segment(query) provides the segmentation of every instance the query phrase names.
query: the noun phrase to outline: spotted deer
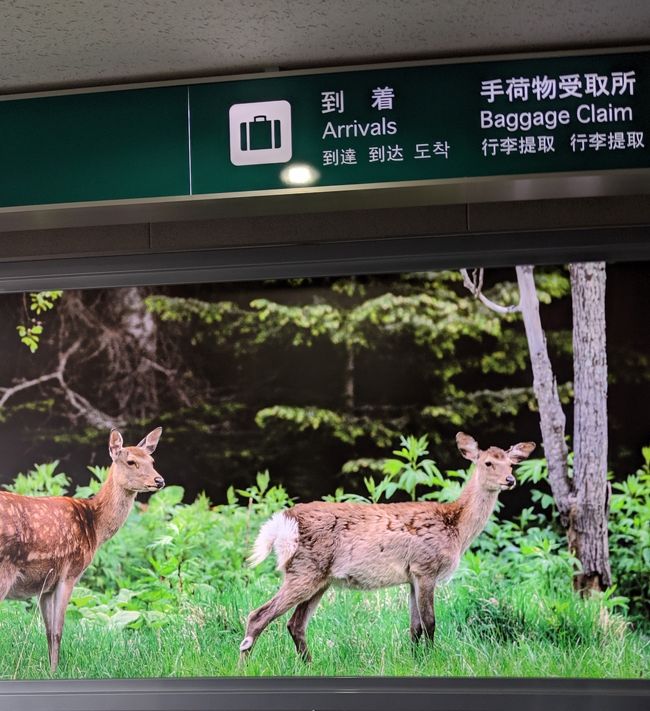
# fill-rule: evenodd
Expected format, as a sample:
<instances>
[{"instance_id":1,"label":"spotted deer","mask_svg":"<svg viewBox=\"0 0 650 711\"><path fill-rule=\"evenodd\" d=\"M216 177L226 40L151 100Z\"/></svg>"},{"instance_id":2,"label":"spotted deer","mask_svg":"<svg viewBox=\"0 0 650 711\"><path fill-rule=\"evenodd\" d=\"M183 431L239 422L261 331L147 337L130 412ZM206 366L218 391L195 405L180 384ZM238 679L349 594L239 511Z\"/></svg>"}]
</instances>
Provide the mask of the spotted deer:
<instances>
[{"instance_id":1,"label":"spotted deer","mask_svg":"<svg viewBox=\"0 0 650 711\"><path fill-rule=\"evenodd\" d=\"M311 659L306 640L306 631L309 620L330 585L367 590L406 584L410 585L410 634L414 643L423 637L433 642L435 628L434 593L437 584L451 577L466 549L484 528L495 507L500 491L513 488L516 483L511 467L529 456L536 446L531 442L518 443L506 451L493 446L482 451L471 436L459 432L455 439L462 456L474 463L474 470L457 500L451 503L419 502L380 504L315 502L302 504L275 514L261 528L249 560L252 567L260 563L274 550L284 580L276 596L249 614L245 636L239 648L243 656L250 651L257 638L272 621L295 607L287 627L299 654L307 661Z\"/></svg>"},{"instance_id":2,"label":"spotted deer","mask_svg":"<svg viewBox=\"0 0 650 711\"><path fill-rule=\"evenodd\" d=\"M65 613L74 587L101 545L115 534L126 521L138 493L155 491L164 487L164 480L155 469L152 457L163 429L158 426L136 446L124 447L122 435L116 430L110 431L109 452L112 462L106 479L98 493L92 498L86 499L63 496L26 496L0 491L0 599L24 599L37 596L46 631L51 672L57 669Z\"/></svg>"}]
</instances>

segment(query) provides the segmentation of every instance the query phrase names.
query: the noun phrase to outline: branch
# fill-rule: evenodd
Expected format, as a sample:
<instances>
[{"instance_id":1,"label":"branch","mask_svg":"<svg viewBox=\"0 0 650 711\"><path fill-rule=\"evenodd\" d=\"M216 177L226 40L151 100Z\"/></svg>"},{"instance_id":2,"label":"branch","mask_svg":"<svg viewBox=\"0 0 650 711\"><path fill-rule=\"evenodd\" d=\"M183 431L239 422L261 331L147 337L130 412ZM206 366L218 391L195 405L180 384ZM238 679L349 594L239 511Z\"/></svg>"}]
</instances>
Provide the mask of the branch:
<instances>
[{"instance_id":1,"label":"branch","mask_svg":"<svg viewBox=\"0 0 650 711\"><path fill-rule=\"evenodd\" d=\"M152 369L157 371L164 375L170 379L175 378L177 374L176 369L168 368L146 356L143 356L142 359L143 362L148 364Z\"/></svg>"},{"instance_id":2,"label":"branch","mask_svg":"<svg viewBox=\"0 0 650 711\"><path fill-rule=\"evenodd\" d=\"M189 407L193 404L192 400L188 397L186 393L178 383L178 374L176 369L168 368L157 362L143 355L142 362L147 363L152 369L164 375L168 380L177 395L183 404Z\"/></svg>"},{"instance_id":3,"label":"branch","mask_svg":"<svg viewBox=\"0 0 650 711\"><path fill-rule=\"evenodd\" d=\"M21 391L51 380L59 380L63 374L69 358L80 346L80 341L76 341L70 348L59 356L59 362L56 370L51 373L29 380L24 380L11 387L0 388L1 397L0 398L0 407L3 407L12 396Z\"/></svg>"},{"instance_id":4,"label":"branch","mask_svg":"<svg viewBox=\"0 0 650 711\"><path fill-rule=\"evenodd\" d=\"M0 398L0 407L4 407L6 403L12 396L21 391L35 386L47 381L58 378L58 371L30 380L24 380L12 387L0 388L2 395Z\"/></svg>"},{"instance_id":5,"label":"branch","mask_svg":"<svg viewBox=\"0 0 650 711\"><path fill-rule=\"evenodd\" d=\"M88 424L99 429L110 429L117 426L122 426L126 423L120 418L113 418L109 415L97 409L84 397L78 393L72 390L61 376L57 379L67 399L74 408L84 417Z\"/></svg>"},{"instance_id":6,"label":"branch","mask_svg":"<svg viewBox=\"0 0 650 711\"><path fill-rule=\"evenodd\" d=\"M121 420L114 419L97 409L85 398L71 389L65 380L65 370L69 359L81 346L81 340L76 340L67 350L60 354L57 369L51 373L30 380L26 380L7 388L1 388L0 407L4 406L7 401L15 394L21 391L51 380L56 380L70 403L79 413L83 415L90 425L103 429L109 429L114 426L124 424Z\"/></svg>"},{"instance_id":7,"label":"branch","mask_svg":"<svg viewBox=\"0 0 650 711\"><path fill-rule=\"evenodd\" d=\"M521 308L520 304L508 306L504 306L493 301L484 295L482 291L483 281L483 269L477 269L473 270L473 276L470 277L468 270L464 268L460 270L463 277L463 283L473 296L481 301L488 308L500 314L506 314L520 312Z\"/></svg>"}]
</instances>

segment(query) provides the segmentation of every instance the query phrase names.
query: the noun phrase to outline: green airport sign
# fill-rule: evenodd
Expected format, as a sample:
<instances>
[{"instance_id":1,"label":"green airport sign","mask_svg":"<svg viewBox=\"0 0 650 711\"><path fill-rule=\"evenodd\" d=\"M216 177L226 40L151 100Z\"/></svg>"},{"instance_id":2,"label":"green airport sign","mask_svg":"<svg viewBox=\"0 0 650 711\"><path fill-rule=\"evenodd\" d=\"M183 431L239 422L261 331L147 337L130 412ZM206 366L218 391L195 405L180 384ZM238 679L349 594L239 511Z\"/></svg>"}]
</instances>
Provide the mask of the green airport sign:
<instances>
[{"instance_id":1,"label":"green airport sign","mask_svg":"<svg viewBox=\"0 0 650 711\"><path fill-rule=\"evenodd\" d=\"M0 207L241 194L343 186L372 187L423 181L430 182L506 176L631 170L650 167L650 51L626 52L384 66L313 72L296 72L184 84L3 98L0 102Z\"/></svg>"}]
</instances>

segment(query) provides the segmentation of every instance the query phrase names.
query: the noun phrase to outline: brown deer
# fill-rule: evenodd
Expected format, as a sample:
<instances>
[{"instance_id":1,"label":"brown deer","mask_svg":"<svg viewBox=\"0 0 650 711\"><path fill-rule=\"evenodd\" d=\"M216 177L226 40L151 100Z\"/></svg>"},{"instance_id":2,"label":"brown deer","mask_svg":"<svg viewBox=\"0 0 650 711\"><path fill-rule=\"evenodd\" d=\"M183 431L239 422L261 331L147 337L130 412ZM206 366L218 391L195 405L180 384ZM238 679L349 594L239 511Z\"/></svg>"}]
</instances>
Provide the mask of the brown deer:
<instances>
[{"instance_id":1,"label":"brown deer","mask_svg":"<svg viewBox=\"0 0 650 711\"><path fill-rule=\"evenodd\" d=\"M0 599L22 599L37 596L46 631L51 671L56 671L66 608L74 587L84 571L90 565L98 548L118 531L127 519L138 493L155 491L164 487L164 480L154 468L152 457L163 430L158 426L136 446L124 447L122 435L116 430L110 431L109 450L112 463L106 479L98 493L88 500L62 496L26 496L0 491Z\"/></svg>"},{"instance_id":2,"label":"brown deer","mask_svg":"<svg viewBox=\"0 0 650 711\"><path fill-rule=\"evenodd\" d=\"M458 433L456 439L460 453L474 464L474 471L457 500L453 503L419 502L380 504L312 502L277 513L262 526L249 560L253 567L263 561L274 547L279 570L284 572L284 581L276 595L249 615L245 636L239 648L242 654L248 653L263 630L275 619L295 607L287 626L299 654L307 661L311 659L306 641L307 625L321 598L331 584L366 590L410 584L410 634L415 643L423 636L432 642L435 630L434 593L437 583L451 577L466 549L485 526L495 507L499 491L515 487L512 466L528 457L535 447L533 442L518 443L506 451L497 447L480 450L476 441L468 434Z\"/></svg>"}]
</instances>

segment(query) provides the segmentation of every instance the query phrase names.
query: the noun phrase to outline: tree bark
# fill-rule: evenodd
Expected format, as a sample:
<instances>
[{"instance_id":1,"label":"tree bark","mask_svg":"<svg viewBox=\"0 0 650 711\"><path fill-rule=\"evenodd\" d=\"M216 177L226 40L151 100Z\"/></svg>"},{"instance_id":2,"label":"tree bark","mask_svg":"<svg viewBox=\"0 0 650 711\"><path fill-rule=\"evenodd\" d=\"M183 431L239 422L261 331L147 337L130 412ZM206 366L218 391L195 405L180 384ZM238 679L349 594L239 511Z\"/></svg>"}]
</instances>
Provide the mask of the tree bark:
<instances>
[{"instance_id":1,"label":"tree bark","mask_svg":"<svg viewBox=\"0 0 650 711\"><path fill-rule=\"evenodd\" d=\"M533 375L533 387L538 404L540 416L540 424L548 468L549 483L558 509L563 527L567 529L570 521L573 499L568 473L568 450L565 438L566 419L559 396L556 380L548 353L547 343L540 319L539 304L535 286L533 265L517 266L516 270L520 296L520 305L528 344Z\"/></svg>"},{"instance_id":2,"label":"tree bark","mask_svg":"<svg viewBox=\"0 0 650 711\"><path fill-rule=\"evenodd\" d=\"M607 480L608 426L607 417L607 372L605 306L606 270L603 262L570 265L573 312L574 406L574 452L573 475L574 504L571 509L568 531L569 546L582 564L582 570L574 579L575 589L585 592L594 589L604 589L611 584L608 541L609 486Z\"/></svg>"},{"instance_id":3,"label":"tree bark","mask_svg":"<svg viewBox=\"0 0 650 711\"><path fill-rule=\"evenodd\" d=\"M605 318L605 263L570 264L573 314L574 387L575 397L574 422L574 454L573 477L568 475L568 450L565 440L565 419L541 321L532 265L516 267L520 298L517 307L505 307L495 304L481 293L482 273L471 278L467 270L461 270L465 286L489 308L499 313L507 313L516 310L522 312L533 374L533 387L539 408L541 429L548 469L549 482L562 524L567 534L569 549L580 561L583 570L574 578L574 587L583 594L595 589L604 589L611 584L608 545L609 485L607 481L607 376Z\"/></svg>"},{"instance_id":4,"label":"tree bark","mask_svg":"<svg viewBox=\"0 0 650 711\"><path fill-rule=\"evenodd\" d=\"M129 287L114 290L113 307L119 319L120 326L129 341L132 362L135 368L129 375L132 382L132 391L121 404L124 409L130 406L131 410L141 417L158 408L158 393L156 383L156 373L153 366L157 361L157 325L153 314L147 310L144 299L144 290L138 287Z\"/></svg>"}]
</instances>

